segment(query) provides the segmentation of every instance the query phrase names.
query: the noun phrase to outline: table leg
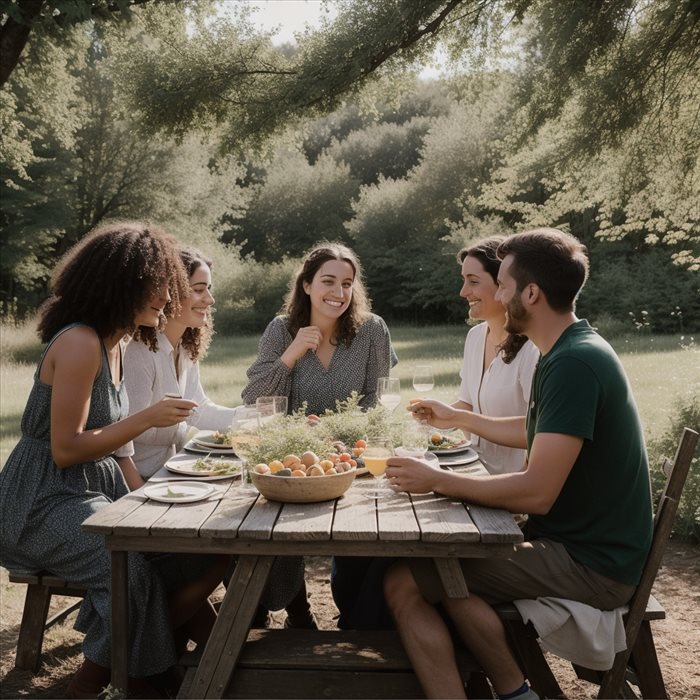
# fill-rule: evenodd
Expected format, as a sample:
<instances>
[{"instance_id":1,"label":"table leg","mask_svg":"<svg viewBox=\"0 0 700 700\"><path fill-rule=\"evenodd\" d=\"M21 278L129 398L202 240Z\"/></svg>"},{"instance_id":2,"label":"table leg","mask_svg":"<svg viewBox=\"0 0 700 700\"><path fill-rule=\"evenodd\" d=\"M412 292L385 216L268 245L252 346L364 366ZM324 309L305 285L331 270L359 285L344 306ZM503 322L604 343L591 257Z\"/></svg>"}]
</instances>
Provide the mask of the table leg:
<instances>
[{"instance_id":1,"label":"table leg","mask_svg":"<svg viewBox=\"0 0 700 700\"><path fill-rule=\"evenodd\" d=\"M112 579L111 602L112 627L111 634L111 683L114 688L122 690L126 696L128 682L128 552L112 550L111 555L111 573Z\"/></svg>"},{"instance_id":2,"label":"table leg","mask_svg":"<svg viewBox=\"0 0 700 700\"><path fill-rule=\"evenodd\" d=\"M466 598L470 595L463 575L463 572L458 559L452 558L434 558L434 562L441 580L444 590L448 598Z\"/></svg>"},{"instance_id":3,"label":"table leg","mask_svg":"<svg viewBox=\"0 0 700 700\"><path fill-rule=\"evenodd\" d=\"M193 698L222 698L230 682L237 662L246 639L258 604L275 557L262 557L245 555L238 558L234 574L229 584L214 627L208 641L187 696Z\"/></svg>"}]
</instances>

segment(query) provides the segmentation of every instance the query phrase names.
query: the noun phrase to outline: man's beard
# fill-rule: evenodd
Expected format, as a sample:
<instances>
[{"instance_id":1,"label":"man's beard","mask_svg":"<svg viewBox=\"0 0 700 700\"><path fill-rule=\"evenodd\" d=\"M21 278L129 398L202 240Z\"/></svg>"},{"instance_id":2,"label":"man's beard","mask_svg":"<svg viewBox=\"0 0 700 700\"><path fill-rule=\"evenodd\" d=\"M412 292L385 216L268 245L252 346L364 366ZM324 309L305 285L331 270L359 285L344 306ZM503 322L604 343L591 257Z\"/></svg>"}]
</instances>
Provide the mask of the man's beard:
<instances>
[{"instance_id":1,"label":"man's beard","mask_svg":"<svg viewBox=\"0 0 700 700\"><path fill-rule=\"evenodd\" d=\"M506 321L504 327L507 332L513 334L525 334L525 330L530 316L521 301L519 296L515 295L511 301L506 306Z\"/></svg>"}]
</instances>

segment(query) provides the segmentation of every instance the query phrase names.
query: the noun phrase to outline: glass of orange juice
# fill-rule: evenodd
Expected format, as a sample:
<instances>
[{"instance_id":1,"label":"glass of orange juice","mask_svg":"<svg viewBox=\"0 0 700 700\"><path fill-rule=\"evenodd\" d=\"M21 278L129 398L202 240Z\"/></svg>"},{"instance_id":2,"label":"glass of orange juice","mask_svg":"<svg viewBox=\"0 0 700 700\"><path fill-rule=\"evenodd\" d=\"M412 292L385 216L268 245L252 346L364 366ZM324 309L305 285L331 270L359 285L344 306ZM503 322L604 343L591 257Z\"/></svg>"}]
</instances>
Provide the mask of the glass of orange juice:
<instances>
[{"instance_id":1,"label":"glass of orange juice","mask_svg":"<svg viewBox=\"0 0 700 700\"><path fill-rule=\"evenodd\" d=\"M390 438L383 436L371 436L367 438L367 444L362 455L366 467L370 473L374 478L371 489L364 494L368 497L374 499L389 497L393 492L380 480L382 480L386 470L388 458L393 455L393 447Z\"/></svg>"}]
</instances>

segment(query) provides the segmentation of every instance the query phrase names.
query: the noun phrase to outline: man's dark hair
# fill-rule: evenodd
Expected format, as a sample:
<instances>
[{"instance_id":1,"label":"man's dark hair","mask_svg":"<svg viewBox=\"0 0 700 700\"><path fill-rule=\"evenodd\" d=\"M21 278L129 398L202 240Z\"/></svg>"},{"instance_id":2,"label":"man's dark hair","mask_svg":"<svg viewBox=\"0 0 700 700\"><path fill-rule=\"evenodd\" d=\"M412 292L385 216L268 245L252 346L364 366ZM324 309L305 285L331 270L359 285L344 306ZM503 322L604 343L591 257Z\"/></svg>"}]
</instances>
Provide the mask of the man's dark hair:
<instances>
[{"instance_id":1,"label":"man's dark hair","mask_svg":"<svg viewBox=\"0 0 700 700\"><path fill-rule=\"evenodd\" d=\"M518 293L531 283L538 284L552 309L562 312L574 310L576 299L588 276L589 265L586 247L572 235L553 228L537 228L507 237L498 249L498 255L501 260L509 255L513 256L513 262L508 271L516 281Z\"/></svg>"}]
</instances>

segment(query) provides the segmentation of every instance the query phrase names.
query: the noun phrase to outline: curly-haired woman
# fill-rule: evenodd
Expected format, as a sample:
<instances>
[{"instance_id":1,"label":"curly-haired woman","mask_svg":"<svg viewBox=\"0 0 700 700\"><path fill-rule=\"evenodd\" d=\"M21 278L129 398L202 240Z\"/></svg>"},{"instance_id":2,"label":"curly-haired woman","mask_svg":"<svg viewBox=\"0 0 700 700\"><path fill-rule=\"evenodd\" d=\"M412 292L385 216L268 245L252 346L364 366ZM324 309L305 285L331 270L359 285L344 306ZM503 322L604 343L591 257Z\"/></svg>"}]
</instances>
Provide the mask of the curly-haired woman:
<instances>
[{"instance_id":1,"label":"curly-haired woman","mask_svg":"<svg viewBox=\"0 0 700 700\"><path fill-rule=\"evenodd\" d=\"M398 361L392 346L388 329L383 319L371 312L359 261L352 250L338 243L322 243L309 252L291 285L285 304L285 314L272 319L261 339L257 359L247 371L249 382L241 394L246 404L264 395L287 395L289 411L297 410L306 401L308 414L318 414L335 409L337 400L345 400L354 390L362 395L360 405L366 408L377 404L377 378L389 375L390 370ZM337 557L333 563L332 586L335 600L341 613L339 627L357 626L350 619L349 607L354 606L355 592L367 578L367 570L382 563L376 559ZM286 607L288 626L299 627L315 626L308 604L303 576L303 563L299 560L298 576L289 580L300 590Z\"/></svg>"},{"instance_id":2,"label":"curly-haired woman","mask_svg":"<svg viewBox=\"0 0 700 700\"><path fill-rule=\"evenodd\" d=\"M200 381L199 362L206 354L212 335L211 307L213 303L211 261L200 252L190 248L183 248L179 253L188 276L186 288L181 294L179 313L168 319L163 331L159 333L156 352L151 352L145 339L130 343L125 352L125 377L131 412L142 410L157 402L165 395L177 395L197 403L197 407L180 422L168 427L156 427L145 431L133 440L133 450L127 447L118 454L125 455L133 452L132 458L141 476L147 480L177 451L183 447L188 429L194 427L224 431L230 429L236 409L217 405L206 396Z\"/></svg>"},{"instance_id":3,"label":"curly-haired woman","mask_svg":"<svg viewBox=\"0 0 700 700\"><path fill-rule=\"evenodd\" d=\"M67 689L70 697L94 697L109 680L110 650L110 560L101 537L83 533L80 526L86 518L128 492L125 477L112 453L148 428L176 425L197 406L193 401L168 398L130 416L122 369L122 339L137 330L154 346L167 303L176 313L180 307L179 291L186 281L174 239L158 227L137 223L122 223L99 228L70 250L57 267L52 282L52 295L40 310L39 335L47 345L38 366L22 420L22 435L0 475L0 563L11 570L26 571L46 570L87 587L87 591L75 627L84 633L84 662ZM177 661L173 631L182 628L185 634L203 643L213 622L206 598L221 578L226 561L213 563L208 557L193 557L182 567L173 556L132 554L129 558L130 637L128 666L132 690L142 694L154 691L143 679L165 672Z\"/></svg>"}]
</instances>

